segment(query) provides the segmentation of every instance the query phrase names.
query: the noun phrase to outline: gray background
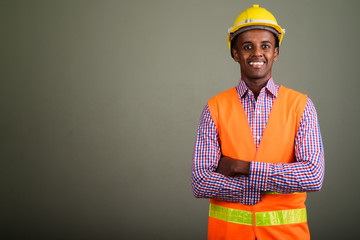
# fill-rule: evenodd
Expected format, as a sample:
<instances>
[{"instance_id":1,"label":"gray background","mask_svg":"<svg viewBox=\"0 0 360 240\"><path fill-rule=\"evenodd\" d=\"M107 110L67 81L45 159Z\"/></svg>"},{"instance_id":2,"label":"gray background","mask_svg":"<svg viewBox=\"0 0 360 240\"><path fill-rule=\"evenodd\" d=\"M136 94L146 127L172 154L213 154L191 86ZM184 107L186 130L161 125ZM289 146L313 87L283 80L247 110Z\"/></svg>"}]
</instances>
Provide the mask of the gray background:
<instances>
[{"instance_id":1,"label":"gray background","mask_svg":"<svg viewBox=\"0 0 360 240\"><path fill-rule=\"evenodd\" d=\"M239 80L239 67L230 57L226 39L226 31L241 11L253 5L253 1L226 1L204 0L160 1L0 1L0 8L0 137L1 239L206 239L208 200L194 198L191 191L190 172L192 153L199 117L208 98L234 86ZM278 61L274 66L273 76L276 82L308 94L317 107L326 155L326 174L322 191L308 195L308 215L312 239L356 239L359 211L358 173L359 165L358 148L359 90L360 20L360 1L278 1L256 1L273 13L281 26L287 29Z\"/></svg>"}]
</instances>

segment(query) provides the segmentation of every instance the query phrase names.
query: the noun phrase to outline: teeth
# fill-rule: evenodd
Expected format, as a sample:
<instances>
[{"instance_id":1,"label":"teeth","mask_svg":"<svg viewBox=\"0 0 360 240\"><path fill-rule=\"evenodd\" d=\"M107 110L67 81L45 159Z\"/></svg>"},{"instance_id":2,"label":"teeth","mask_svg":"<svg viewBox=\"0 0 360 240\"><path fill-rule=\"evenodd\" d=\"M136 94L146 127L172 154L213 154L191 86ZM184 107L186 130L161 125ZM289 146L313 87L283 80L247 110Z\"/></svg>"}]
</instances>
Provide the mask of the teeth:
<instances>
[{"instance_id":1,"label":"teeth","mask_svg":"<svg viewBox=\"0 0 360 240\"><path fill-rule=\"evenodd\" d=\"M260 66L264 64L264 62L250 62L249 64L251 65Z\"/></svg>"}]
</instances>

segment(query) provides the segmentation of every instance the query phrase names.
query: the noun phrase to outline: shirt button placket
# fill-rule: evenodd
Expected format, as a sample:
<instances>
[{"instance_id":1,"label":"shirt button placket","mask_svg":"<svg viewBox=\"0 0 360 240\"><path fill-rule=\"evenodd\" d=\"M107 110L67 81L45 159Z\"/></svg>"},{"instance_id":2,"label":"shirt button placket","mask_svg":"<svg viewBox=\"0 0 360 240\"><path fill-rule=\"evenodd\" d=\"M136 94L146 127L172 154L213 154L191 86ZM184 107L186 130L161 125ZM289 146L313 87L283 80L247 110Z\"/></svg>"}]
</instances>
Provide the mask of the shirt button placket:
<instances>
[{"instance_id":1,"label":"shirt button placket","mask_svg":"<svg viewBox=\"0 0 360 240\"><path fill-rule=\"evenodd\" d=\"M256 122L256 125L259 125L257 124L261 117L260 114L261 114L260 107L260 95L257 102L256 101L255 110L255 117L254 121ZM261 134L258 130L256 133L257 147L260 143L261 137Z\"/></svg>"}]
</instances>

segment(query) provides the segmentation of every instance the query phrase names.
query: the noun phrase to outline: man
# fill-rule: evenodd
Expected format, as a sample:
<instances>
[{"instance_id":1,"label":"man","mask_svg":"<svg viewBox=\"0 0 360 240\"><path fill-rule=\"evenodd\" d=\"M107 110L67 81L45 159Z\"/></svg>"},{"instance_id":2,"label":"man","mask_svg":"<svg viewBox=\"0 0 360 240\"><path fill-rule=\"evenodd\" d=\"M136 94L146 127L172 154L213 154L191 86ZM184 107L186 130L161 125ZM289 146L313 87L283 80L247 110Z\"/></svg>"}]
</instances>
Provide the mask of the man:
<instances>
[{"instance_id":1,"label":"man","mask_svg":"<svg viewBox=\"0 0 360 240\"><path fill-rule=\"evenodd\" d=\"M240 64L241 80L237 86L216 96L209 100L201 116L193 157L192 170L192 185L195 198L210 198L210 206L208 228L208 239L302 239L310 239L305 208L306 192L321 190L324 172L324 158L322 142L315 107L307 96L274 83L271 74L272 65L277 60L284 31L277 23L273 15L265 9L255 5L240 14L228 32L228 42L233 59Z\"/></svg>"}]
</instances>

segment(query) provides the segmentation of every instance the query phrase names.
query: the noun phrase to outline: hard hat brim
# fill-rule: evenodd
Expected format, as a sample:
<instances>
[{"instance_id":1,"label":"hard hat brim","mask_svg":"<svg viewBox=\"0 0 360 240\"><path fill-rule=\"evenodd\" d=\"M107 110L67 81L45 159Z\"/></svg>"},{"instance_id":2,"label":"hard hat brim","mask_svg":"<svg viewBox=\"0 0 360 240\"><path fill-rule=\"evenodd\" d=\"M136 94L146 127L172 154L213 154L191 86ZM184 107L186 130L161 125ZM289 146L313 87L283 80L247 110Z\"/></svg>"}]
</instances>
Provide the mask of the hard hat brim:
<instances>
[{"instance_id":1,"label":"hard hat brim","mask_svg":"<svg viewBox=\"0 0 360 240\"><path fill-rule=\"evenodd\" d=\"M230 41L231 41L238 35L243 32L256 29L265 30L272 32L278 39L280 34L280 33L272 27L261 25L250 25L252 26L243 27L234 32L230 35Z\"/></svg>"},{"instance_id":2,"label":"hard hat brim","mask_svg":"<svg viewBox=\"0 0 360 240\"><path fill-rule=\"evenodd\" d=\"M231 42L232 38L231 36L240 29L244 28L244 31L241 32L247 31L252 29L247 29L247 27L252 26L266 27L269 27L275 30L278 34L279 41L279 45L281 45L281 44L284 34L285 31L278 25L270 23L264 22L247 22L249 23L244 23L236 26L230 29L229 28L227 39L228 37L228 43L230 51L231 49ZM269 31L271 30L267 29L265 30L269 30ZM238 33L239 34L242 32Z\"/></svg>"}]
</instances>

